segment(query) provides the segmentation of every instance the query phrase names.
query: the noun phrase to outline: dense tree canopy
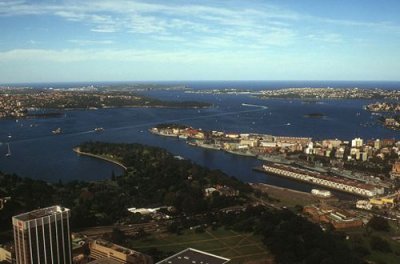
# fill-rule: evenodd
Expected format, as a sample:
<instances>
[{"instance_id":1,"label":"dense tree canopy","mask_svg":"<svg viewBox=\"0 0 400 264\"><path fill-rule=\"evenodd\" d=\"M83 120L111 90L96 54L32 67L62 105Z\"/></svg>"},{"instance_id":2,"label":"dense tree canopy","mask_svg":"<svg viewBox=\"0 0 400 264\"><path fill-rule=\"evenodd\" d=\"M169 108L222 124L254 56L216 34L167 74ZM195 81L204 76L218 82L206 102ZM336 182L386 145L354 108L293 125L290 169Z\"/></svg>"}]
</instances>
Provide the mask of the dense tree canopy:
<instances>
[{"instance_id":1,"label":"dense tree canopy","mask_svg":"<svg viewBox=\"0 0 400 264\"><path fill-rule=\"evenodd\" d=\"M226 212L219 209L234 205L240 205L248 201L247 195L253 191L249 186L217 170L210 170L186 160L175 159L173 155L162 149L136 144L117 144L94 142L88 142L80 146L81 151L117 160L123 163L127 168L124 175L113 177L109 180L90 182L74 181L66 183L51 184L38 180L34 180L0 173L0 195L13 197L0 213L0 226L2 230L10 229L12 216L18 213L55 204L59 204L72 209L71 223L74 228L98 225L112 224L119 221L139 220L126 209L130 207L147 207L169 205L176 207L178 218L168 227L169 231L179 233L182 228L197 226L200 233L203 224L214 226L224 226L239 232L250 232L263 236L263 242L274 255L278 263L361 263L356 254L349 249L343 238L330 231L324 232L316 225L288 210L268 209L264 207L249 207L245 210ZM204 188L216 185L224 185L240 191L240 195L231 197L215 193L205 197ZM116 228L109 239L120 242L124 241L124 235ZM375 238L371 243L371 247L384 251L391 250Z\"/></svg>"}]
</instances>

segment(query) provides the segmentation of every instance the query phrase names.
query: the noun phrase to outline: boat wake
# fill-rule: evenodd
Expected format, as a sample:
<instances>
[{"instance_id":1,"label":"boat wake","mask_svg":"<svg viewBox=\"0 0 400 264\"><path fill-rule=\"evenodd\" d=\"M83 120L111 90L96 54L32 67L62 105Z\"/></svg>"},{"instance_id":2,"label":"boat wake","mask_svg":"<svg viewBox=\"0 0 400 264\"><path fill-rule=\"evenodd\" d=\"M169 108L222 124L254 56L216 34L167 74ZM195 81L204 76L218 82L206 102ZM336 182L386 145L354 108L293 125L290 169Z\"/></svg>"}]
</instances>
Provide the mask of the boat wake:
<instances>
[{"instance_id":1,"label":"boat wake","mask_svg":"<svg viewBox=\"0 0 400 264\"><path fill-rule=\"evenodd\" d=\"M264 109L268 109L268 107L267 106L259 105L249 104L243 103L240 105L247 107L256 107Z\"/></svg>"}]
</instances>

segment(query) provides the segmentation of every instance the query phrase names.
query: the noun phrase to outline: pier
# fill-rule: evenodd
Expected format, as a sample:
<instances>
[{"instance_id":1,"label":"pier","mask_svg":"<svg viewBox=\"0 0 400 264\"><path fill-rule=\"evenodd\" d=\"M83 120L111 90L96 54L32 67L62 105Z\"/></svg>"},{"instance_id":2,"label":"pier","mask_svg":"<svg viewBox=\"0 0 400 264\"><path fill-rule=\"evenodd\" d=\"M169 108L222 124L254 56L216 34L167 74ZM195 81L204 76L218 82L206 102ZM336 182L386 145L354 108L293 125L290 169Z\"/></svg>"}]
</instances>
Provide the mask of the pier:
<instances>
[{"instance_id":1,"label":"pier","mask_svg":"<svg viewBox=\"0 0 400 264\"><path fill-rule=\"evenodd\" d=\"M383 188L369 184L366 184L352 180L324 175L317 172L314 172L287 165L271 163L255 169L259 171L289 178L313 184L340 191L349 193L354 194L365 197L373 197L384 192Z\"/></svg>"}]
</instances>

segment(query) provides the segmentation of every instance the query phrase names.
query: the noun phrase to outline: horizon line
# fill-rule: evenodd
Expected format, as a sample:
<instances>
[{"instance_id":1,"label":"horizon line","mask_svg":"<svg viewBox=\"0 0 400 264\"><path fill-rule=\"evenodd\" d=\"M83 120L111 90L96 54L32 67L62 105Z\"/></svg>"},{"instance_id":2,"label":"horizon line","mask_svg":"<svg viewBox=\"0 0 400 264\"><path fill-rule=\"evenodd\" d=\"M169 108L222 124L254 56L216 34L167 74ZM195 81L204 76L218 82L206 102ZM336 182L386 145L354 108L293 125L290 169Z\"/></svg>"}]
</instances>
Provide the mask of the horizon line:
<instances>
[{"instance_id":1,"label":"horizon line","mask_svg":"<svg viewBox=\"0 0 400 264\"><path fill-rule=\"evenodd\" d=\"M71 83L71 84L75 83L79 84L80 83L151 83L174 82L399 82L400 84L400 80L339 80L334 80L312 79L290 79L286 80L282 79L225 79L211 79L207 80L195 79L183 79L181 80L108 80L96 81L92 80L70 81L37 81L15 82L8 82L0 83L0 86L13 85L36 84L56 84Z\"/></svg>"}]
</instances>

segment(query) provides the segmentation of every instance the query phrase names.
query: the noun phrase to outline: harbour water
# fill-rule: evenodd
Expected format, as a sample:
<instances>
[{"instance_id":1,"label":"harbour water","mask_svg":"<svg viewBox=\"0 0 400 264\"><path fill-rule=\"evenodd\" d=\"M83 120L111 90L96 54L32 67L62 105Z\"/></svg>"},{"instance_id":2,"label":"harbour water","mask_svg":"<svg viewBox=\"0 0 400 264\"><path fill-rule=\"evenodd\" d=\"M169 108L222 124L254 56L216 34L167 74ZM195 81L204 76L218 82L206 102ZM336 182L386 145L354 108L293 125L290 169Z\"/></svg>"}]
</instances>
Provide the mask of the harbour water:
<instances>
[{"instance_id":1,"label":"harbour water","mask_svg":"<svg viewBox=\"0 0 400 264\"><path fill-rule=\"evenodd\" d=\"M263 162L251 157L238 156L224 152L190 146L183 140L162 137L148 133L148 129L159 123L179 123L209 130L221 130L229 132L243 132L271 134L276 135L313 137L314 139L337 138L348 140L355 137L370 138L400 138L400 132L387 129L379 125L364 127L363 124L373 122L376 118L362 108L371 101L366 100L321 100L316 103L305 103L300 100L284 100L278 99L264 100L244 95L189 94L182 91L146 91L146 95L167 100L193 100L209 102L214 106L208 109L171 109L129 108L67 111L60 117L37 119L24 119L18 120L6 119L0 120L0 171L48 181L93 180L109 178L113 171L117 174L122 173L122 169L113 164L83 156L79 156L71 150L83 141L93 140L113 142L135 142L165 148L175 154L212 169L219 169L246 182L260 182L303 191L310 191L312 186L287 179L255 172L251 169ZM256 89L292 87L336 87L385 88L395 89L400 87L400 83L317 82L179 82L197 89L232 88ZM317 119L304 117L310 113L323 113L326 117ZM55 135L50 132L58 128L62 128L63 133ZM12 153L11 157L6 157L8 141ZM93 132L96 127L104 128L103 132ZM267 107L252 107L248 105L258 105Z\"/></svg>"}]
</instances>

